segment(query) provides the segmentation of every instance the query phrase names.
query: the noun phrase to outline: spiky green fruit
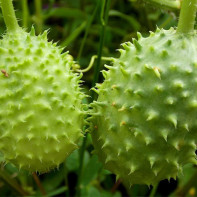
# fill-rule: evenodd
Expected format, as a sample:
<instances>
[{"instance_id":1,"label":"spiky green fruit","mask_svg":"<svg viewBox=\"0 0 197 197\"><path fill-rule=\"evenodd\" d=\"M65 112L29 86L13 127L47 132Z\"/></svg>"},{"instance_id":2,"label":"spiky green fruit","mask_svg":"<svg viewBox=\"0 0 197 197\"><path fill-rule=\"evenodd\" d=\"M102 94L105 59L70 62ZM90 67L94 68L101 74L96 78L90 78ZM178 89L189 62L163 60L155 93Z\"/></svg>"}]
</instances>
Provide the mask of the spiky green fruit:
<instances>
[{"instance_id":1,"label":"spiky green fruit","mask_svg":"<svg viewBox=\"0 0 197 197\"><path fill-rule=\"evenodd\" d=\"M97 91L99 95L98 100L93 105L93 115L92 120L94 128L92 132L93 143L97 153L107 169L113 172L119 177L129 184L154 184L163 179L176 178L177 174L181 172L184 165L190 162L196 164L196 159L195 154L197 139L197 124L196 120L197 114L197 58L196 54L197 50L197 38L196 34L186 35L177 34L173 28L169 30L157 30L156 33L151 33L148 38L144 38L138 33L139 40L133 40L133 44L129 42L122 45L125 48L120 50L121 54L120 59L114 59L114 66L108 67L109 71L103 71L105 82L98 86Z\"/></svg>"},{"instance_id":2,"label":"spiky green fruit","mask_svg":"<svg viewBox=\"0 0 197 197\"><path fill-rule=\"evenodd\" d=\"M20 28L16 31L5 34L0 42L0 119L0 150L4 155L6 161L11 162L20 168L26 169L32 171L45 172L58 166L71 152L77 148L78 139L82 136L82 128L84 120L84 114L82 102L84 96L79 87L80 77L75 74L71 71L71 67L74 63L68 53L61 54L63 49L58 48L55 43L47 42L47 34L46 30L42 35L35 36L33 27L30 33L25 32Z\"/></svg>"}]
</instances>

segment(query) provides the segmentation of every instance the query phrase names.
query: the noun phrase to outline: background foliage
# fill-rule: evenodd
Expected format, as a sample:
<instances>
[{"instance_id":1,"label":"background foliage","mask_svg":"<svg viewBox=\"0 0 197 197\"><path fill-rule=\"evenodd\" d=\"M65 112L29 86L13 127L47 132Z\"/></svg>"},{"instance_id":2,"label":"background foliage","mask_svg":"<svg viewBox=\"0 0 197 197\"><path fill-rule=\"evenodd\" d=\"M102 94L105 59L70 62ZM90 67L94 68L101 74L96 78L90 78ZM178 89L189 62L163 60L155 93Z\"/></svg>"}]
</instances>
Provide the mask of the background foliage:
<instances>
[{"instance_id":1,"label":"background foliage","mask_svg":"<svg viewBox=\"0 0 197 197\"><path fill-rule=\"evenodd\" d=\"M148 36L150 31L155 31L156 27L167 29L177 25L177 18L179 10L168 11L154 6L150 4L144 4L142 1L116 0L22 0L15 0L14 3L19 24L29 31L33 23L36 28L38 34L46 29L50 29L48 37L55 42L69 50L76 62L81 65L81 69L88 66L92 56L98 55L98 59L95 60L93 68L84 74L83 78L84 84L83 83L84 91L92 97L85 101L87 104L97 97L90 89L97 82L102 82L103 79L100 70L104 69L103 65L111 62L102 61L100 56L109 57L119 57L117 50L122 42L130 41L137 36L137 31L141 32L143 36ZM50 173L38 175L19 170L10 164L5 164L2 157L0 157L1 161L0 178L0 196L65 196L108 197L133 196L196 196L197 183L195 181L197 174L195 166L189 165L185 166L183 174L176 180L166 180L162 181L154 188L141 185L135 185L129 188L123 185L120 180L116 181L115 176L103 168L96 155L92 154L93 148L89 134L87 134L87 137L81 140L81 148L72 153L69 157L59 168L52 171ZM5 25L1 14L0 19L0 30L1 36L5 31Z\"/></svg>"}]
</instances>

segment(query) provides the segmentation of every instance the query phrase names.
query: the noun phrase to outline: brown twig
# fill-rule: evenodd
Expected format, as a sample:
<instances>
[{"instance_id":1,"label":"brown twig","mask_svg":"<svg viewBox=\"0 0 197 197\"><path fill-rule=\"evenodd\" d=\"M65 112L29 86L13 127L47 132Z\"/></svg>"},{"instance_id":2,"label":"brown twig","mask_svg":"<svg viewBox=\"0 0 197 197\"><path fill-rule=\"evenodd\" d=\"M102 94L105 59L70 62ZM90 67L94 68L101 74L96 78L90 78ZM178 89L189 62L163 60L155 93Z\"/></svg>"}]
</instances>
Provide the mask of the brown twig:
<instances>
[{"instance_id":1,"label":"brown twig","mask_svg":"<svg viewBox=\"0 0 197 197\"><path fill-rule=\"evenodd\" d=\"M113 186L111 190L112 193L114 193L117 189L121 183L121 180L119 178Z\"/></svg>"},{"instance_id":2,"label":"brown twig","mask_svg":"<svg viewBox=\"0 0 197 197\"><path fill-rule=\"evenodd\" d=\"M41 192L43 196L46 196L46 192L39 178L35 172L33 172L32 175L35 181Z\"/></svg>"}]
</instances>

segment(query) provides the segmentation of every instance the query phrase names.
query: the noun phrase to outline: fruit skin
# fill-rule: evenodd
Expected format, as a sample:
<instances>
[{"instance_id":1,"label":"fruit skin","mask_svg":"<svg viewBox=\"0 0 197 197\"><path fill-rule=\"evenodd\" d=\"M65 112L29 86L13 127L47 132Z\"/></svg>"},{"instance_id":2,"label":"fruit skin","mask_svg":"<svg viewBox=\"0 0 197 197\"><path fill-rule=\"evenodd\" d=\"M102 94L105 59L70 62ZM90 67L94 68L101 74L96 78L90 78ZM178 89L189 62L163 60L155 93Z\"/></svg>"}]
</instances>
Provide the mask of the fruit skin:
<instances>
[{"instance_id":1,"label":"fruit skin","mask_svg":"<svg viewBox=\"0 0 197 197\"><path fill-rule=\"evenodd\" d=\"M142 184L153 185L164 179L176 178L177 174L182 172L182 168L185 164L190 163L197 164L195 154L197 139L197 124L196 120L197 114L197 34L183 35L177 33L172 27L170 30L163 30L157 29L156 33L151 33L148 38L143 38L138 32L138 41L134 39L133 44L129 42L122 44L124 49L120 49L121 56L117 59L114 59L113 66L106 66L110 71L103 71L103 75L105 80L102 84L98 84L95 90L98 94L98 100L92 104L92 115L91 120L93 128L91 134L96 153L104 164L106 168L114 173L125 182L131 184Z\"/></svg>"},{"instance_id":2,"label":"fruit skin","mask_svg":"<svg viewBox=\"0 0 197 197\"><path fill-rule=\"evenodd\" d=\"M79 84L81 77L71 71L71 67L74 63L71 57L68 53L61 54L63 49L56 47L56 43L47 42L47 30L41 35L35 36L34 27L29 34L20 28L15 32L7 32L0 41L0 106L0 149L3 154L6 161L11 162L20 168L31 171L46 172L59 166L71 152L77 148L77 143L82 135L82 127L84 123L84 117L85 113L83 109L82 99L86 96L80 90Z\"/></svg>"}]
</instances>

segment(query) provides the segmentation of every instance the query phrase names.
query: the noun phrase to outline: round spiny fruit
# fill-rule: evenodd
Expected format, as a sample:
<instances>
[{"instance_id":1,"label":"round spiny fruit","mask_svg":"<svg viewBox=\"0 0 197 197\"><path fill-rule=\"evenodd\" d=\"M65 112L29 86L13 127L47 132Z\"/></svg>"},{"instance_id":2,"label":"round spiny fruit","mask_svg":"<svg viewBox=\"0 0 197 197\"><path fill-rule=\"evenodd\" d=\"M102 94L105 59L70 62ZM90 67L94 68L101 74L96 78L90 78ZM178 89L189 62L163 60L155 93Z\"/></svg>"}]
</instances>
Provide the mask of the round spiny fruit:
<instances>
[{"instance_id":1,"label":"round spiny fruit","mask_svg":"<svg viewBox=\"0 0 197 197\"><path fill-rule=\"evenodd\" d=\"M110 71L102 71L105 78L104 84L98 86L96 91L99 95L98 100L93 105L93 115L92 119L94 126L92 133L93 143L101 161L105 164L106 168L113 172L125 181L131 184L154 184L163 179L172 177L176 178L177 174L182 171L182 167L186 164L191 162L196 164L195 154L197 139L197 123L196 121L197 113L197 39L196 34L184 35L178 34L173 28L167 31L157 29L156 33L151 33L148 38L144 38L138 33L139 40L133 40L133 45L129 42L123 44L124 50L120 50L121 54L120 59L114 59L114 64L112 67L106 66Z\"/></svg>"},{"instance_id":2,"label":"round spiny fruit","mask_svg":"<svg viewBox=\"0 0 197 197\"><path fill-rule=\"evenodd\" d=\"M55 44L47 41L47 34L46 30L42 35L35 36L33 27L30 33L25 32L20 28L15 31L7 33L0 42L0 97L1 108L0 109L0 149L7 161L11 162L20 168L26 169L32 171L45 172L58 166L71 152L77 148L77 143L82 134L81 130L84 122L84 115L83 106L81 102L84 96L80 91L79 82L80 84L80 77L72 73L71 68L73 62L67 53L61 54L62 49L58 48Z\"/></svg>"}]
</instances>

